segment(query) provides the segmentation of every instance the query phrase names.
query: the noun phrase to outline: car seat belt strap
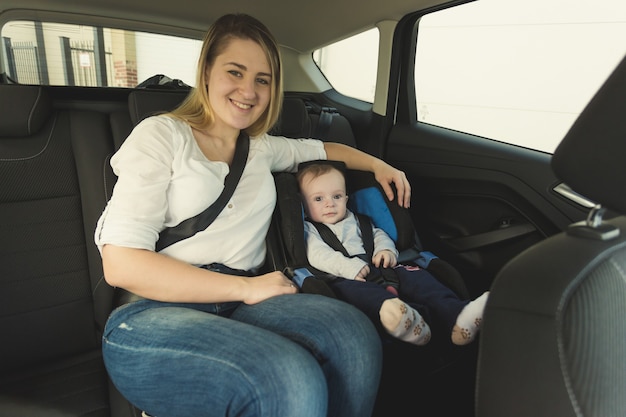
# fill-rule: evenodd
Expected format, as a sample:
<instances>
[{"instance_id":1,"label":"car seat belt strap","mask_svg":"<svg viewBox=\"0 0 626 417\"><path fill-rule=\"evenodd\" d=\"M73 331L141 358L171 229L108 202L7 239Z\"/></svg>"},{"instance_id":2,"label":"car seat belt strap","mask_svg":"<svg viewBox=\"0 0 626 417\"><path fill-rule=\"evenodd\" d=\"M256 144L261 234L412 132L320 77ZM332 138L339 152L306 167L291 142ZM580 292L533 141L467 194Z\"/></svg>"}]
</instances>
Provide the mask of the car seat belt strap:
<instances>
[{"instance_id":1,"label":"car seat belt strap","mask_svg":"<svg viewBox=\"0 0 626 417\"><path fill-rule=\"evenodd\" d=\"M206 229L216 218L230 199L240 179L246 164L249 150L249 136L241 131L237 141L232 163L229 174L225 177L224 188L221 194L207 209L193 217L185 220L173 227L167 228L162 231L156 244L156 250L160 251L171 245L194 235L198 232Z\"/></svg>"},{"instance_id":2,"label":"car seat belt strap","mask_svg":"<svg viewBox=\"0 0 626 417\"><path fill-rule=\"evenodd\" d=\"M328 136L332 122L334 112L332 108L326 107L322 107L319 116L318 122L315 130L314 137L321 140L329 140Z\"/></svg>"}]
</instances>

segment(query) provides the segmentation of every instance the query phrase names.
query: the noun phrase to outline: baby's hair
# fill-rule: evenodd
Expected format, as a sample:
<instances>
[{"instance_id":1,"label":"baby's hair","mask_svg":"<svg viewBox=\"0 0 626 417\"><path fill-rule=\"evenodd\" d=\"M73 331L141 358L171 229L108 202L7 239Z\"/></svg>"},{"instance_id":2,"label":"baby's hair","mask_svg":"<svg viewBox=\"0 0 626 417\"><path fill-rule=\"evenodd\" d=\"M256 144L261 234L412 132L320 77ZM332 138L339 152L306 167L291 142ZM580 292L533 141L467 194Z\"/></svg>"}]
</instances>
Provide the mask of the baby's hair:
<instances>
[{"instance_id":1,"label":"baby's hair","mask_svg":"<svg viewBox=\"0 0 626 417\"><path fill-rule=\"evenodd\" d=\"M311 180L334 170L335 170L342 174L345 178L346 165L342 161L322 160L317 160L315 161L310 161L299 164L296 178L300 187L302 187L303 178L308 174L312 175Z\"/></svg>"}]
</instances>

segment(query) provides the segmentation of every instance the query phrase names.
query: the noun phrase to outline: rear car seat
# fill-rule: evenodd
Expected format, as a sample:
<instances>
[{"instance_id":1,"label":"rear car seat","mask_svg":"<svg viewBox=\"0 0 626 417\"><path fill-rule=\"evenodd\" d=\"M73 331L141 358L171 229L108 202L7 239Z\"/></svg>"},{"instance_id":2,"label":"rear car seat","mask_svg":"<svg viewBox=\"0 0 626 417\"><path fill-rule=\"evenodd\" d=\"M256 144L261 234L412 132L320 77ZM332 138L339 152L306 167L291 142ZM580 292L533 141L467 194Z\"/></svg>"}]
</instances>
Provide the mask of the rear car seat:
<instances>
[{"instance_id":1,"label":"rear car seat","mask_svg":"<svg viewBox=\"0 0 626 417\"><path fill-rule=\"evenodd\" d=\"M324 140L330 140L351 146L356 147L356 142L348 120L332 108L316 106L299 97L292 97L286 96L283 100L282 110L276 126L271 130L270 134L295 138L318 138ZM136 89L129 93L128 104L132 124L135 125L146 117L172 110L185 99L188 94L188 89L174 90Z\"/></svg>"},{"instance_id":2,"label":"rear car seat","mask_svg":"<svg viewBox=\"0 0 626 417\"><path fill-rule=\"evenodd\" d=\"M134 416L135 411L110 385L100 354L100 330L111 308L113 291L102 279L100 258L93 244L93 230L106 198L102 167L113 150L110 115L104 112L57 109L44 88L36 86L0 85L0 175L3 181L0 190L0 333L4 336L0 348L0 416L68 416L117 417Z\"/></svg>"},{"instance_id":3,"label":"rear car seat","mask_svg":"<svg viewBox=\"0 0 626 417\"><path fill-rule=\"evenodd\" d=\"M134 126L146 117L160 113L166 112L171 110L178 106L185 99L189 92L187 89L176 90L136 89L129 94L128 101L128 105L131 121Z\"/></svg>"},{"instance_id":4,"label":"rear car seat","mask_svg":"<svg viewBox=\"0 0 626 417\"><path fill-rule=\"evenodd\" d=\"M172 109L184 99L188 92L183 90L133 90L128 96L128 111L112 111L110 106L82 105L80 97L69 106L57 104L44 86L0 85L0 174L3 180L0 189L0 301L0 330L4 343L0 344L0 416L46 416L135 417L140 413L120 396L107 377L100 351L101 330L115 302L114 290L103 280L100 256L92 240L95 224L111 194L115 179L108 162L135 124L148 115ZM319 116L311 113L300 98L285 98L282 118L275 133L293 137L313 136ZM345 119L343 124L326 125L325 131L340 141L354 146L354 138ZM329 120L337 121L335 113Z\"/></svg>"}]
</instances>

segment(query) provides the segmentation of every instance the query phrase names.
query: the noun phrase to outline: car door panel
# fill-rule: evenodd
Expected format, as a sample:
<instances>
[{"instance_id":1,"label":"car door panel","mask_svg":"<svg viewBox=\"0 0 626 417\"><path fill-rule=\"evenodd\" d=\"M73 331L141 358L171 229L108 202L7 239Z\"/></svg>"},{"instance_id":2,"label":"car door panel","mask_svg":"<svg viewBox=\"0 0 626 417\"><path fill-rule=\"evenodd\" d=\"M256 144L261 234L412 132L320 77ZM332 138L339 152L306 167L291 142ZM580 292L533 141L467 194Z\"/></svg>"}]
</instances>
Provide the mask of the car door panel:
<instances>
[{"instance_id":1,"label":"car door panel","mask_svg":"<svg viewBox=\"0 0 626 417\"><path fill-rule=\"evenodd\" d=\"M560 183L550 168L550 155L425 124L395 126L390 133L386 155L387 161L406 172L413 189L411 213L424 248L453 263L465 276L470 292L479 292L487 289L500 268L510 259L528 247L564 229L570 223L584 219L587 209L553 190Z\"/></svg>"}]
</instances>

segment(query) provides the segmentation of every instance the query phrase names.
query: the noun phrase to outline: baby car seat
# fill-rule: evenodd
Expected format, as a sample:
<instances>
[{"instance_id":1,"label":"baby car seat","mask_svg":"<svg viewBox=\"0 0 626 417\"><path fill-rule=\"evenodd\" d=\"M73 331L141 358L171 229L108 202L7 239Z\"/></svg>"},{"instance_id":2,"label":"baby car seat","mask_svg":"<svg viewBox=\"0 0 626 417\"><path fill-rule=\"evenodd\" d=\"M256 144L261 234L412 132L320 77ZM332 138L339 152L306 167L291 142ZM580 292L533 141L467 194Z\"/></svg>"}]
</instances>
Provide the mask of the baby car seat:
<instances>
[{"instance_id":1,"label":"baby car seat","mask_svg":"<svg viewBox=\"0 0 626 417\"><path fill-rule=\"evenodd\" d=\"M414 264L426 269L444 284L457 293L460 298L469 298L469 292L461 276L455 268L432 253L423 250L407 208L399 207L396 202L388 200L371 172L346 170L346 183L349 200L349 209L356 213L364 214L369 217L374 225L383 230L393 239L399 252L398 262L404 264ZM290 173L277 173L275 177L277 192L277 203L274 215L274 220L284 252L284 261L281 269L289 276L305 291L310 290L317 292L327 290L318 281L326 281L332 277L310 266L307 259L304 235L304 214L297 182L294 175Z\"/></svg>"}]
</instances>

